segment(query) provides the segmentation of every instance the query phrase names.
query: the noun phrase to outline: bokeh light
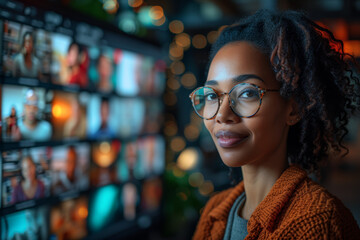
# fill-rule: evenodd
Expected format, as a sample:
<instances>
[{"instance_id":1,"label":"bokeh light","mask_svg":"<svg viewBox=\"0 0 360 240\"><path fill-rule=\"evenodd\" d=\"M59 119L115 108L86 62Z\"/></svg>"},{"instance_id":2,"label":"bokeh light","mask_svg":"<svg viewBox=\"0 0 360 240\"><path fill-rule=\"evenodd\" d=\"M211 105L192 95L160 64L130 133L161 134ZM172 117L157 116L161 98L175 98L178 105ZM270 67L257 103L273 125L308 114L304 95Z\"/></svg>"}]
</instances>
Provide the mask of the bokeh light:
<instances>
[{"instance_id":1,"label":"bokeh light","mask_svg":"<svg viewBox=\"0 0 360 240\"><path fill-rule=\"evenodd\" d=\"M198 172L195 172L191 174L190 175L188 179L189 184L194 187L200 187L204 182L204 177L202 173Z\"/></svg>"},{"instance_id":2,"label":"bokeh light","mask_svg":"<svg viewBox=\"0 0 360 240\"><path fill-rule=\"evenodd\" d=\"M175 121L168 121L165 123L164 130L164 134L169 137L174 136L176 135L178 130L177 125Z\"/></svg>"},{"instance_id":3,"label":"bokeh light","mask_svg":"<svg viewBox=\"0 0 360 240\"><path fill-rule=\"evenodd\" d=\"M181 78L181 84L185 87L191 89L195 87L197 82L196 78L194 74L189 72L190 73L185 73Z\"/></svg>"},{"instance_id":4,"label":"bokeh light","mask_svg":"<svg viewBox=\"0 0 360 240\"><path fill-rule=\"evenodd\" d=\"M209 196L214 190L214 186L212 182L210 181L205 181L199 188L200 195L201 194L205 196Z\"/></svg>"},{"instance_id":5,"label":"bokeh light","mask_svg":"<svg viewBox=\"0 0 360 240\"><path fill-rule=\"evenodd\" d=\"M218 36L218 31L210 31L207 35L207 39L210 44L213 44L216 40Z\"/></svg>"},{"instance_id":6,"label":"bokeh light","mask_svg":"<svg viewBox=\"0 0 360 240\"><path fill-rule=\"evenodd\" d=\"M185 66L183 62L179 61L175 61L170 64L170 69L172 73L176 75L180 75L180 74L184 73L185 69Z\"/></svg>"},{"instance_id":7,"label":"bokeh light","mask_svg":"<svg viewBox=\"0 0 360 240\"><path fill-rule=\"evenodd\" d=\"M104 0L103 3L103 8L107 13L111 14L115 14L117 11L119 7L119 5L117 1L118 0Z\"/></svg>"},{"instance_id":8,"label":"bokeh light","mask_svg":"<svg viewBox=\"0 0 360 240\"><path fill-rule=\"evenodd\" d=\"M134 8L136 8L142 5L143 4L143 0L128 0L128 2L129 6L130 6Z\"/></svg>"},{"instance_id":9,"label":"bokeh light","mask_svg":"<svg viewBox=\"0 0 360 240\"><path fill-rule=\"evenodd\" d=\"M191 40L189 35L185 33L180 33L175 36L175 41L177 45L186 49L189 48L190 44L191 44Z\"/></svg>"},{"instance_id":10,"label":"bokeh light","mask_svg":"<svg viewBox=\"0 0 360 240\"><path fill-rule=\"evenodd\" d=\"M197 126L193 124L189 124L191 125L186 126L184 132L185 137L190 141L194 141L195 140L199 137L200 133L200 132Z\"/></svg>"},{"instance_id":11,"label":"bokeh light","mask_svg":"<svg viewBox=\"0 0 360 240\"><path fill-rule=\"evenodd\" d=\"M154 6L150 8L150 17L154 20L159 20L164 17L164 15L163 8L160 6Z\"/></svg>"},{"instance_id":12,"label":"bokeh light","mask_svg":"<svg viewBox=\"0 0 360 240\"><path fill-rule=\"evenodd\" d=\"M175 152L179 152L183 150L185 148L186 144L186 143L183 137L177 136L179 137L175 137L171 140L170 145L171 150L173 150Z\"/></svg>"},{"instance_id":13,"label":"bokeh light","mask_svg":"<svg viewBox=\"0 0 360 240\"><path fill-rule=\"evenodd\" d=\"M183 48L175 44L170 44L169 51L169 55L175 58L179 58L183 56L183 50L184 52Z\"/></svg>"},{"instance_id":14,"label":"bokeh light","mask_svg":"<svg viewBox=\"0 0 360 240\"><path fill-rule=\"evenodd\" d=\"M205 36L201 34L197 34L193 36L192 40L192 44L195 48L200 49L205 48L207 44L207 40Z\"/></svg>"},{"instance_id":15,"label":"bokeh light","mask_svg":"<svg viewBox=\"0 0 360 240\"><path fill-rule=\"evenodd\" d=\"M181 85L180 85L179 81L175 78L174 77L170 77L169 79L168 77L167 83L167 87L172 90L175 91L179 89Z\"/></svg>"},{"instance_id":16,"label":"bokeh light","mask_svg":"<svg viewBox=\"0 0 360 240\"><path fill-rule=\"evenodd\" d=\"M177 160L177 166L181 169L185 171L191 170L192 169L196 166L199 161L199 153L197 149L192 147L191 147L189 148L188 148L183 151L182 151Z\"/></svg>"},{"instance_id":17,"label":"bokeh light","mask_svg":"<svg viewBox=\"0 0 360 240\"><path fill-rule=\"evenodd\" d=\"M170 32L175 33L173 34L178 34L182 32L183 32L184 28L184 26L182 22L178 20L174 20L169 23L169 28Z\"/></svg>"}]
</instances>

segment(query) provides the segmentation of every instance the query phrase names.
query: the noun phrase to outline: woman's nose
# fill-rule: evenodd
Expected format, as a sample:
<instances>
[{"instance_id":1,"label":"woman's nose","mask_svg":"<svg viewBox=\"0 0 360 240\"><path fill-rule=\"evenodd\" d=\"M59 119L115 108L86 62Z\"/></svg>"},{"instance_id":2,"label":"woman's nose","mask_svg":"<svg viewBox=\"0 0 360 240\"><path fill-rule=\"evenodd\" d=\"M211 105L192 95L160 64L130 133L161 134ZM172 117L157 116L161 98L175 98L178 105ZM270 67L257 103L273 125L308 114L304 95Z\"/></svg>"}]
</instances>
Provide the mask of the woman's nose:
<instances>
[{"instance_id":1,"label":"woman's nose","mask_svg":"<svg viewBox=\"0 0 360 240\"><path fill-rule=\"evenodd\" d=\"M235 114L232 110L230 106L230 101L229 96L228 94L224 94L222 97L221 101L220 99L220 104L218 112L215 118L216 122L219 123L224 123L231 124L239 122L241 119L240 117Z\"/></svg>"}]
</instances>

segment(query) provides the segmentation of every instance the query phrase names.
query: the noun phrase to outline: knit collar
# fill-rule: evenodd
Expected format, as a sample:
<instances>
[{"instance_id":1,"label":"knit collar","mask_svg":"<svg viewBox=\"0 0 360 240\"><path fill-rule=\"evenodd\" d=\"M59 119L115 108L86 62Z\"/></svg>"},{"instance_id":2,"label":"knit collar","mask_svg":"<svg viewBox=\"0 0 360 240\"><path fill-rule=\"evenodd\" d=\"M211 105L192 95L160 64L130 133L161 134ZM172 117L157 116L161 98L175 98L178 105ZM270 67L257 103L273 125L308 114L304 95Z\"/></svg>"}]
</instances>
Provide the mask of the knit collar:
<instances>
[{"instance_id":1,"label":"knit collar","mask_svg":"<svg viewBox=\"0 0 360 240\"><path fill-rule=\"evenodd\" d=\"M275 183L265 198L257 207L249 220L249 224L253 225L255 221L260 224L262 228L265 228L271 231L273 228L277 218L281 211L292 195L296 189L298 184L307 176L306 172L300 168L296 166L291 166L286 169ZM210 217L214 220L226 221L230 210L237 197L244 191L244 184L242 180L238 185L234 187L226 198L216 207L209 213Z\"/></svg>"}]
</instances>

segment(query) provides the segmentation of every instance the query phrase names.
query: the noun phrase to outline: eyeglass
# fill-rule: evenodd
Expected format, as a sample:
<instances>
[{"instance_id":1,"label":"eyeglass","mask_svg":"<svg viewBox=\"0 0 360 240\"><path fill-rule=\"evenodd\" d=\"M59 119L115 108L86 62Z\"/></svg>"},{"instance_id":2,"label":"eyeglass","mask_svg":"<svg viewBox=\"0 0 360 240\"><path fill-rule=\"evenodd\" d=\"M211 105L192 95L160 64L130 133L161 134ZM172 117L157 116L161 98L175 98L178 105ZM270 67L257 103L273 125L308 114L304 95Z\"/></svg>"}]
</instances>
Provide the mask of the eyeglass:
<instances>
[{"instance_id":1,"label":"eyeglass","mask_svg":"<svg viewBox=\"0 0 360 240\"><path fill-rule=\"evenodd\" d=\"M254 84L248 83L239 83L232 88L228 93L217 93L213 88L209 87L200 87L194 90L189 96L192 102L194 108L197 115L204 119L209 120L213 119L218 112L224 95L228 95L229 103L231 110L238 116L242 118L248 118L254 116L259 110L262 103L262 98L266 92L279 92L279 89L265 89L258 86Z\"/></svg>"}]
</instances>

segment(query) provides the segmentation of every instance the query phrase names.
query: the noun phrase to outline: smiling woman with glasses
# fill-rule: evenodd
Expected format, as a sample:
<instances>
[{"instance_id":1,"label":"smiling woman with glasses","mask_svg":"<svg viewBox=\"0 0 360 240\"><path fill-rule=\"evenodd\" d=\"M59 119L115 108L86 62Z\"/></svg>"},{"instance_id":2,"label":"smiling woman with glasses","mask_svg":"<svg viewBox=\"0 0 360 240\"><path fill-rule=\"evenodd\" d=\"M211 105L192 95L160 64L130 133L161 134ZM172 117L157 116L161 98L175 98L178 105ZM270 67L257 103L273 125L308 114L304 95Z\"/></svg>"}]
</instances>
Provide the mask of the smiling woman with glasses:
<instances>
[{"instance_id":1,"label":"smiling woman with glasses","mask_svg":"<svg viewBox=\"0 0 360 240\"><path fill-rule=\"evenodd\" d=\"M347 60L355 62L353 57L343 52L342 42L334 38L330 31L319 26L300 13L291 11L276 13L263 10L223 30L212 47L208 75L204 86L196 89L189 96L195 111L202 119L214 142L224 164L232 168L241 168L243 180L234 187L223 191L213 196L206 204L195 232L193 239L320 239L358 239L360 235L359 227L351 213L338 199L308 177L308 173L317 171L320 162L326 160L329 154L341 153L343 147L342 140L347 132L346 125L352 112L359 109L359 80L354 74Z\"/></svg>"}]
</instances>

